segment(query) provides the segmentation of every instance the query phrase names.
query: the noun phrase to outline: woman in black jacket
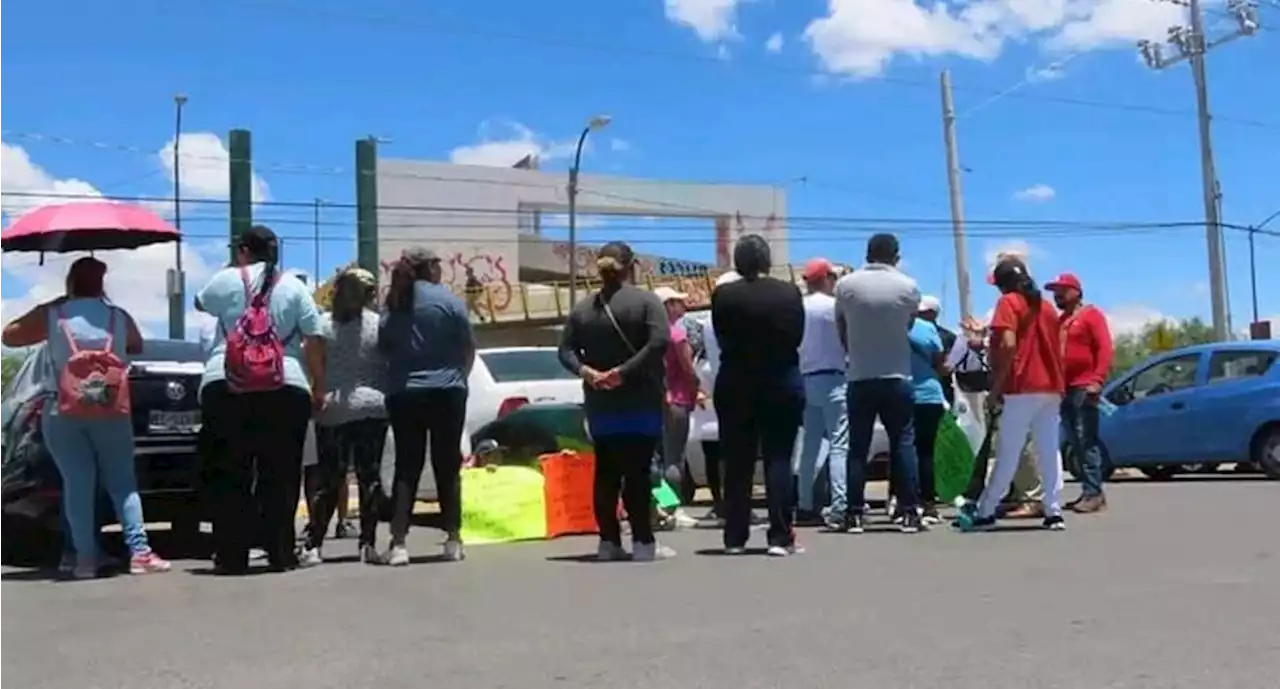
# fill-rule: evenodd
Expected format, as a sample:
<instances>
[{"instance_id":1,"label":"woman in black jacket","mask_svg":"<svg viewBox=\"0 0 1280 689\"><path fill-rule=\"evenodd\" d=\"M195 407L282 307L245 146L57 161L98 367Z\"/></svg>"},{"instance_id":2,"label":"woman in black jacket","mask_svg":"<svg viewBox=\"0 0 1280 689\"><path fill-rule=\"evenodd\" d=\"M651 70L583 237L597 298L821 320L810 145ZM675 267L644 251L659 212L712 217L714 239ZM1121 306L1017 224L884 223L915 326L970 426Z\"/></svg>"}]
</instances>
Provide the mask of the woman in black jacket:
<instances>
[{"instance_id":1,"label":"woman in black jacket","mask_svg":"<svg viewBox=\"0 0 1280 689\"><path fill-rule=\"evenodd\" d=\"M733 264L742 279L714 289L711 300L712 322L720 349L721 364L715 385L714 400L720 430L721 460L724 464L724 543L727 554L742 554L749 536L752 485L757 458L764 460L769 521L768 554L781 557L802 552L794 536L792 508L793 498L792 457L803 410L803 390L797 351L803 336L805 319L802 296L797 286L768 276L772 261L768 244L759 235L746 235L736 244Z\"/></svg>"}]
</instances>

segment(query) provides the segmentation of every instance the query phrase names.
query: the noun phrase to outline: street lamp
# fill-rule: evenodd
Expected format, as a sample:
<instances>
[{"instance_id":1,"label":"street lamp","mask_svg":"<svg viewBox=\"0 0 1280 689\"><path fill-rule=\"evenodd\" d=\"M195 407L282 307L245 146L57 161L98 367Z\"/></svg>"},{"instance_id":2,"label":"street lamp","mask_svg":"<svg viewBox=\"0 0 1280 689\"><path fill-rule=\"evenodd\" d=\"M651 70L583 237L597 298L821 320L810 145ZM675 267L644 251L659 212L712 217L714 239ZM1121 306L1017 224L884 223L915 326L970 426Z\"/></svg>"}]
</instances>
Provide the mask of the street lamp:
<instances>
[{"instance_id":1,"label":"street lamp","mask_svg":"<svg viewBox=\"0 0 1280 689\"><path fill-rule=\"evenodd\" d=\"M169 339L179 340L185 338L185 306L184 302L185 282L182 261L182 240L180 235L175 244L174 268L169 274L168 286L169 298ZM175 228L181 231L181 203L180 194L181 184L180 151L182 131L182 116L183 108L188 99L186 95L179 93L174 96L175 114L175 131L172 155L173 177L173 212Z\"/></svg>"},{"instance_id":2,"label":"street lamp","mask_svg":"<svg viewBox=\"0 0 1280 689\"><path fill-rule=\"evenodd\" d=\"M1248 229L1249 254L1252 308L1252 322L1255 323L1259 322L1259 315L1258 298L1256 280L1255 237L1258 231L1263 229L1273 220L1280 216L1280 209L1270 215L1259 224Z\"/></svg>"},{"instance_id":3,"label":"street lamp","mask_svg":"<svg viewBox=\"0 0 1280 689\"><path fill-rule=\"evenodd\" d=\"M577 283L578 277L577 253L576 218L576 198L578 193L579 175L582 151L587 138L591 131L605 128L611 121L611 117L604 115L597 115L592 117L582 131L577 142L573 164L569 171L568 195L569 263L569 297L570 307L576 304Z\"/></svg>"}]
</instances>

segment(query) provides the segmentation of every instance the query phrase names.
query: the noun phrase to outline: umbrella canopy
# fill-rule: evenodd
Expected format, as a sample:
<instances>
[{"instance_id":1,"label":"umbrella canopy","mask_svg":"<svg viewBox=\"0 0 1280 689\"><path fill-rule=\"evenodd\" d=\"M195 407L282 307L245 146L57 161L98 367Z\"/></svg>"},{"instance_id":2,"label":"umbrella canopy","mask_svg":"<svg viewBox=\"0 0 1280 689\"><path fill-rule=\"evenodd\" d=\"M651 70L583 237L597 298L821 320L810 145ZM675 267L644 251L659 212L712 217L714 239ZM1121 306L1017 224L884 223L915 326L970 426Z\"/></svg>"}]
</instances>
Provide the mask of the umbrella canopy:
<instances>
[{"instance_id":1,"label":"umbrella canopy","mask_svg":"<svg viewBox=\"0 0 1280 689\"><path fill-rule=\"evenodd\" d=\"M0 241L3 251L69 252L120 249L132 249L151 244L180 240L179 232L158 215L142 206L104 201L88 203L70 203L44 206L23 215L0 233Z\"/></svg>"}]
</instances>

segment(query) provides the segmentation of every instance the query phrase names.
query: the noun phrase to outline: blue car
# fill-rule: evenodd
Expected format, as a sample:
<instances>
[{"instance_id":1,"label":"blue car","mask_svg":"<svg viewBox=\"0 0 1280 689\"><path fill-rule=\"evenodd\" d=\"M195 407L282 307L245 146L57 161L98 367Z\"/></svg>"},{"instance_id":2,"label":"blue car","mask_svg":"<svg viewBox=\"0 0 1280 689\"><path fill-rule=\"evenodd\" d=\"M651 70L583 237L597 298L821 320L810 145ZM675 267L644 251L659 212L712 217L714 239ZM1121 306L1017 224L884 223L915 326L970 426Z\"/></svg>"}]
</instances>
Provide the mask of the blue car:
<instances>
[{"instance_id":1,"label":"blue car","mask_svg":"<svg viewBox=\"0 0 1280 689\"><path fill-rule=\"evenodd\" d=\"M1280 340L1266 340L1216 343L1192 346L1157 354L1104 386L1099 433L1104 450L1105 474L1121 467L1134 467L1153 478L1168 478L1193 466L1213 467L1226 462L1261 470L1272 479L1280 479ZM1078 476L1078 462L1063 446L1063 457L1069 471Z\"/></svg>"}]
</instances>

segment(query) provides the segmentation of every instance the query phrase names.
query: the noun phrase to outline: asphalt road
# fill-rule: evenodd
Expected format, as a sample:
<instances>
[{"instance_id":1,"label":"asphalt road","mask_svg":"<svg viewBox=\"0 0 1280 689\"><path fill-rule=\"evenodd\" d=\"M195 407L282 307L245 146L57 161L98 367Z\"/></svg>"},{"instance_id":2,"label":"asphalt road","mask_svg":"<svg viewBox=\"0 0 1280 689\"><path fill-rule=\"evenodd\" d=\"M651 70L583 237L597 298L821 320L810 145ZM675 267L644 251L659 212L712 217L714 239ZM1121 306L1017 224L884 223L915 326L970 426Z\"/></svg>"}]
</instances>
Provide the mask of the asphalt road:
<instances>
[{"instance_id":1,"label":"asphalt road","mask_svg":"<svg viewBox=\"0 0 1280 689\"><path fill-rule=\"evenodd\" d=\"M304 571L232 579L199 575L204 562L182 561L178 573L61 584L7 569L3 583L3 677L19 689L345 688L692 689L810 688L1089 689L1266 689L1280 677L1280 484L1259 480L1187 479L1171 483L1136 481L1113 486L1108 514L1071 519L1065 533L1048 533L1013 523L999 534L957 534L943 527L919 536L805 534L806 555L785 560L711 555L719 540L716 531L681 531L666 538L681 554L669 563L592 564L579 557L595 548L593 539L472 548L465 564L424 563L396 570L343 562ZM435 554L437 533L421 528L410 539L416 554ZM354 541L341 541L330 554L354 556Z\"/></svg>"}]
</instances>

